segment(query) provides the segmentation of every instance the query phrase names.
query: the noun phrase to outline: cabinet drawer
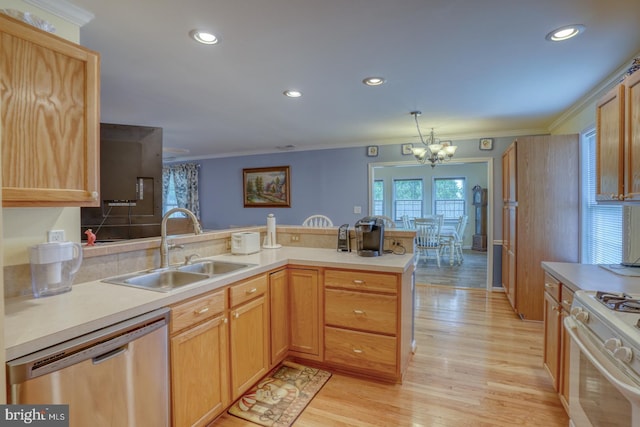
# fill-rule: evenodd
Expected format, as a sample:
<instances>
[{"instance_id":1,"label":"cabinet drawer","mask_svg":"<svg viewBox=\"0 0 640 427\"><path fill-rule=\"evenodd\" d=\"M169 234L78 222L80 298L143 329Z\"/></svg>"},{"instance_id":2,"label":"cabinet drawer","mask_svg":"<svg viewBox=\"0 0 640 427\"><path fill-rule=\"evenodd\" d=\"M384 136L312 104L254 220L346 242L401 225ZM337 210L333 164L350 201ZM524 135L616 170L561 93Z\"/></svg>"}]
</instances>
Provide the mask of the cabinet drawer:
<instances>
[{"instance_id":1,"label":"cabinet drawer","mask_svg":"<svg viewBox=\"0 0 640 427\"><path fill-rule=\"evenodd\" d=\"M391 293L397 293L397 279L396 275L355 271L347 271L327 270L325 273L325 286L332 287L337 287L349 289L380 292Z\"/></svg>"},{"instance_id":2,"label":"cabinet drawer","mask_svg":"<svg viewBox=\"0 0 640 427\"><path fill-rule=\"evenodd\" d=\"M325 289L325 322L330 325L395 335L397 331L397 296L364 293L333 289Z\"/></svg>"},{"instance_id":3,"label":"cabinet drawer","mask_svg":"<svg viewBox=\"0 0 640 427\"><path fill-rule=\"evenodd\" d=\"M545 283L544 284L545 292L548 292L556 301L560 302L560 291L561 285L559 281L549 273L545 272L544 279Z\"/></svg>"},{"instance_id":4,"label":"cabinet drawer","mask_svg":"<svg viewBox=\"0 0 640 427\"><path fill-rule=\"evenodd\" d=\"M561 301L562 307L565 311L570 312L572 302L573 302L574 293L571 289L564 285L562 285L561 288Z\"/></svg>"},{"instance_id":5,"label":"cabinet drawer","mask_svg":"<svg viewBox=\"0 0 640 427\"><path fill-rule=\"evenodd\" d=\"M396 338L363 332L352 331L329 327L325 327L325 362L355 368L360 371L372 371L391 374L396 374Z\"/></svg>"},{"instance_id":6,"label":"cabinet drawer","mask_svg":"<svg viewBox=\"0 0 640 427\"><path fill-rule=\"evenodd\" d=\"M225 310L225 289L217 291L200 296L188 301L172 307L171 309L170 332L173 333L181 330L222 312Z\"/></svg>"},{"instance_id":7,"label":"cabinet drawer","mask_svg":"<svg viewBox=\"0 0 640 427\"><path fill-rule=\"evenodd\" d=\"M248 280L244 282L230 287L230 306L233 307L243 303L266 293L268 280L266 275L261 275Z\"/></svg>"}]
</instances>

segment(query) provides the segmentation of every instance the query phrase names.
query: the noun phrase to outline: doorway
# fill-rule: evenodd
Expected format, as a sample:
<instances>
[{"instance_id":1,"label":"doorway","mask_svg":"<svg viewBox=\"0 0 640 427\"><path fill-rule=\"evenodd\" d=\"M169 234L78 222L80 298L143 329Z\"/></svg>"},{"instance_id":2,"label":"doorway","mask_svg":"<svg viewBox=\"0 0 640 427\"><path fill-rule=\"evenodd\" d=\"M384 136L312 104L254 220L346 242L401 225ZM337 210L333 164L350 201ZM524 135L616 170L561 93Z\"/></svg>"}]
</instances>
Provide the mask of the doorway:
<instances>
[{"instance_id":1,"label":"doorway","mask_svg":"<svg viewBox=\"0 0 640 427\"><path fill-rule=\"evenodd\" d=\"M393 217L395 201L393 191L393 180L410 179L422 179L424 191L420 213L426 215L433 211L434 199L431 188L435 177L463 177L466 181L465 190L466 212L469 217L464 248L464 262L460 265L450 266L446 256L439 269L434 263L424 264L421 260L416 269L416 282L467 288L483 288L487 290L493 289L493 188L493 158L461 158L432 167L417 164L413 161L369 163L369 215L379 214L381 209L384 215ZM475 229L475 215L472 197L472 189L476 184L487 189L486 229L486 252L472 250L470 242ZM381 184L384 190L382 200L380 200ZM482 276L478 284L478 275ZM374 197L374 189L378 190Z\"/></svg>"}]
</instances>

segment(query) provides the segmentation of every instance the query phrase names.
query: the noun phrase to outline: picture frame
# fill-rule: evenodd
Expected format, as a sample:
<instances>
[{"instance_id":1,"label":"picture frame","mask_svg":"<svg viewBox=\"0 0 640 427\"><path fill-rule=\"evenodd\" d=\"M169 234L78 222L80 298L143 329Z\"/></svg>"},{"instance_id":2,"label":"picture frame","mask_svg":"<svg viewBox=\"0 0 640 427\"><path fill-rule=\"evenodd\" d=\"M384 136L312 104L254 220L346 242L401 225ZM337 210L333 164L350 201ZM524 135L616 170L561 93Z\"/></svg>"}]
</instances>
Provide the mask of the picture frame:
<instances>
[{"instance_id":1,"label":"picture frame","mask_svg":"<svg viewBox=\"0 0 640 427\"><path fill-rule=\"evenodd\" d=\"M402 144L401 147L401 151L402 155L409 155L413 154L413 144L411 143L407 143L409 144Z\"/></svg>"},{"instance_id":2,"label":"picture frame","mask_svg":"<svg viewBox=\"0 0 640 427\"><path fill-rule=\"evenodd\" d=\"M378 156L378 146L367 146L367 156L371 157L375 157Z\"/></svg>"},{"instance_id":3,"label":"picture frame","mask_svg":"<svg viewBox=\"0 0 640 427\"><path fill-rule=\"evenodd\" d=\"M481 138L479 142L479 149L482 150L492 150L493 148L493 138Z\"/></svg>"},{"instance_id":4,"label":"picture frame","mask_svg":"<svg viewBox=\"0 0 640 427\"><path fill-rule=\"evenodd\" d=\"M264 207L291 207L290 190L291 185L290 176L290 166L278 166L276 167L250 168L243 169L243 199L245 208Z\"/></svg>"}]
</instances>

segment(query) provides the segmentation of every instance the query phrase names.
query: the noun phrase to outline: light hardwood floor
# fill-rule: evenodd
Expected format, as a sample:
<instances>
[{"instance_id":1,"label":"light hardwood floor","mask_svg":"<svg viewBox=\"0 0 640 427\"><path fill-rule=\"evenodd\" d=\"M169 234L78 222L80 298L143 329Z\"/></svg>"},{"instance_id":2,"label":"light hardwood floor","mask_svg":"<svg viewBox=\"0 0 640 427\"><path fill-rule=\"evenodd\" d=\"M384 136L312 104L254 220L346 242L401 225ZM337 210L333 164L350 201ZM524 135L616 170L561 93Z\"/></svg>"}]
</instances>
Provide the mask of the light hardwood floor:
<instances>
[{"instance_id":1,"label":"light hardwood floor","mask_svg":"<svg viewBox=\"0 0 640 427\"><path fill-rule=\"evenodd\" d=\"M428 259L420 258L416 269L416 283L420 284L443 285L464 288L473 288L486 289L487 275L487 253L479 251L464 249L464 260L461 265L455 264L450 267L448 255L441 259L441 266L437 267L435 259Z\"/></svg>"},{"instance_id":2,"label":"light hardwood floor","mask_svg":"<svg viewBox=\"0 0 640 427\"><path fill-rule=\"evenodd\" d=\"M541 323L521 321L512 311L503 293L419 285L417 289L416 338L418 347L402 385L382 383L335 374L318 394L295 423L295 427L356 426L427 426L431 427L498 426L568 427L568 418L542 366L543 338L543 327ZM226 414L211 426L256 426Z\"/></svg>"}]
</instances>

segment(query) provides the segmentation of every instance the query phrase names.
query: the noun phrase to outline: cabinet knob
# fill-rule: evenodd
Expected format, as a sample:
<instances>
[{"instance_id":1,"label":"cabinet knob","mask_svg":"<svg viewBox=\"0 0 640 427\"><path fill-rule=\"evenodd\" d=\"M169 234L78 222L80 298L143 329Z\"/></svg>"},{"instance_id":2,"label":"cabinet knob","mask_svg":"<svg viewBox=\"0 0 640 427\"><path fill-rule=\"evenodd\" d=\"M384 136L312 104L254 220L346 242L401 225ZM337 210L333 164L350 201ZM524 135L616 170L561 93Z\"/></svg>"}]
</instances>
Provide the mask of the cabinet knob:
<instances>
[{"instance_id":1,"label":"cabinet knob","mask_svg":"<svg viewBox=\"0 0 640 427\"><path fill-rule=\"evenodd\" d=\"M94 200L98 200L99 195L98 192L94 191L91 194L91 198Z\"/></svg>"},{"instance_id":2,"label":"cabinet knob","mask_svg":"<svg viewBox=\"0 0 640 427\"><path fill-rule=\"evenodd\" d=\"M233 313L233 315L234 319L238 319L240 315L237 311Z\"/></svg>"}]
</instances>

